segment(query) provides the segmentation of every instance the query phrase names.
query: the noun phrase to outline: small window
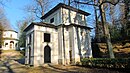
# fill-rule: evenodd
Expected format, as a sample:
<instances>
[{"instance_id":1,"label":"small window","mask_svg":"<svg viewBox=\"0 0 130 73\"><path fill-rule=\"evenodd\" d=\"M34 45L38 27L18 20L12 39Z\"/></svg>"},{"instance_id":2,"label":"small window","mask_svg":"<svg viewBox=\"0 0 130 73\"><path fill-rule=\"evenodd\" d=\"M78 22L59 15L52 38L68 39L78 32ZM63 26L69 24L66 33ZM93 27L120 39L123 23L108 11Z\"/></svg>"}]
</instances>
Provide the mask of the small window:
<instances>
[{"instance_id":1,"label":"small window","mask_svg":"<svg viewBox=\"0 0 130 73\"><path fill-rule=\"evenodd\" d=\"M54 18L52 18L51 20L50 18L50 23L53 23L54 22Z\"/></svg>"},{"instance_id":2,"label":"small window","mask_svg":"<svg viewBox=\"0 0 130 73\"><path fill-rule=\"evenodd\" d=\"M44 33L44 42L50 42L50 34L48 33Z\"/></svg>"}]
</instances>

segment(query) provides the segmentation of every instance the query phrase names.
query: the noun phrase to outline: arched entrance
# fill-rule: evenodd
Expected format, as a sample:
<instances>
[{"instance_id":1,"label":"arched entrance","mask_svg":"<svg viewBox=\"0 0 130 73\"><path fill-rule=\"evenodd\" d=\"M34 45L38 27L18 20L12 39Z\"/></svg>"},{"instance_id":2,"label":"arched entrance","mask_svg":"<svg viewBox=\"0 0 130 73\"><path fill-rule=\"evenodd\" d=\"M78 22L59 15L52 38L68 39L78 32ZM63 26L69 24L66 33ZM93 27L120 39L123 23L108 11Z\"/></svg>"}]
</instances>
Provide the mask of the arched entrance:
<instances>
[{"instance_id":1,"label":"arched entrance","mask_svg":"<svg viewBox=\"0 0 130 73\"><path fill-rule=\"evenodd\" d=\"M14 49L14 41L10 41L10 49Z\"/></svg>"},{"instance_id":2,"label":"arched entrance","mask_svg":"<svg viewBox=\"0 0 130 73\"><path fill-rule=\"evenodd\" d=\"M51 48L47 45L46 47L45 45L44 52L44 63L51 63Z\"/></svg>"},{"instance_id":3,"label":"arched entrance","mask_svg":"<svg viewBox=\"0 0 130 73\"><path fill-rule=\"evenodd\" d=\"M31 64L31 48L30 46L28 50L29 54L29 64Z\"/></svg>"}]
</instances>

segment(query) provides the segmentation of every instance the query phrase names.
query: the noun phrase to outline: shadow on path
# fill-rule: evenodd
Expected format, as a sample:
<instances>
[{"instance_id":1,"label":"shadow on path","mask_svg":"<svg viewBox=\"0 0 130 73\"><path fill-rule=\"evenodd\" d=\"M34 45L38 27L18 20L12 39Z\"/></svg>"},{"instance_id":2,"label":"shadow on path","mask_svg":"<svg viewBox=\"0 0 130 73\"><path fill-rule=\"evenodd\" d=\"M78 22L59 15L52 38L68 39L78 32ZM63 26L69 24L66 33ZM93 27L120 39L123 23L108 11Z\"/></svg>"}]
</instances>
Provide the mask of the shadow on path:
<instances>
[{"instance_id":1,"label":"shadow on path","mask_svg":"<svg viewBox=\"0 0 130 73\"><path fill-rule=\"evenodd\" d=\"M7 61L8 62L4 62L4 66L7 67L9 73L14 73L10 66L9 62Z\"/></svg>"},{"instance_id":2,"label":"shadow on path","mask_svg":"<svg viewBox=\"0 0 130 73\"><path fill-rule=\"evenodd\" d=\"M14 60L17 61L19 63L24 65L25 63L25 58L20 59Z\"/></svg>"},{"instance_id":3,"label":"shadow on path","mask_svg":"<svg viewBox=\"0 0 130 73\"><path fill-rule=\"evenodd\" d=\"M52 65L48 64L49 67L57 71L59 71L63 73L79 73L79 72L75 71L71 71L67 69L64 69L58 68ZM81 71L80 73L83 73Z\"/></svg>"}]
</instances>

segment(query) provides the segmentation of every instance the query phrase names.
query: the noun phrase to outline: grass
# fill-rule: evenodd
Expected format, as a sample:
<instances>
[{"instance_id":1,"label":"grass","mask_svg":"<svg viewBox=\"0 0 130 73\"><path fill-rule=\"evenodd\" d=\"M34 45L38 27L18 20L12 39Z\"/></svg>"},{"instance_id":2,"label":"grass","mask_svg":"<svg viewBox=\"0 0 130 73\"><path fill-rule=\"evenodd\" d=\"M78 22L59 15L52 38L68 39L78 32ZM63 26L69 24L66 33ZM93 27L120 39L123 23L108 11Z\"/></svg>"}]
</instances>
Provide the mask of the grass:
<instances>
[{"instance_id":1,"label":"grass","mask_svg":"<svg viewBox=\"0 0 130 73\"><path fill-rule=\"evenodd\" d=\"M1 58L4 59L12 58L15 59L19 59L25 57L19 52L21 51L9 50L2 50Z\"/></svg>"}]
</instances>

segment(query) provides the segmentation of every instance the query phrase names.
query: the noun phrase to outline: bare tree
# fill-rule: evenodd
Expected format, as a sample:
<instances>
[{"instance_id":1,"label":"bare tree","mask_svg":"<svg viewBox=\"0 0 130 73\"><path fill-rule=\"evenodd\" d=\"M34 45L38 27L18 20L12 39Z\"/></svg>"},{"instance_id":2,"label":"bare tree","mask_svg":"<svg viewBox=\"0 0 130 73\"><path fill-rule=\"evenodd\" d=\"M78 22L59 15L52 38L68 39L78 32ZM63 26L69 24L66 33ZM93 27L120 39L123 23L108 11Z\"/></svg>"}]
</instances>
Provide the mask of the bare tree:
<instances>
[{"instance_id":1,"label":"bare tree","mask_svg":"<svg viewBox=\"0 0 130 73\"><path fill-rule=\"evenodd\" d=\"M96 24L95 31L95 41L97 42L101 42L101 35L100 37L101 32L100 27L101 29L100 25L98 15L97 16L98 8L96 6L92 6L94 7L95 21L95 26ZM97 4L96 0L93 0L94 4L97 5Z\"/></svg>"},{"instance_id":2,"label":"bare tree","mask_svg":"<svg viewBox=\"0 0 130 73\"><path fill-rule=\"evenodd\" d=\"M130 0L123 0L124 6L124 21L125 27L124 25L126 35L126 39L125 40L129 39L130 35Z\"/></svg>"},{"instance_id":3,"label":"bare tree","mask_svg":"<svg viewBox=\"0 0 130 73\"><path fill-rule=\"evenodd\" d=\"M12 0L0 0L0 6L6 6L6 3Z\"/></svg>"},{"instance_id":4,"label":"bare tree","mask_svg":"<svg viewBox=\"0 0 130 73\"><path fill-rule=\"evenodd\" d=\"M106 40L107 47L109 51L110 58L114 58L113 47L112 49L111 39L109 31L108 26L106 22L105 10L104 9L104 4L108 3L113 5L117 5L115 4L119 3L119 0L110 1L106 0L95 0L99 3L98 4L94 4L92 0L89 0L84 2L82 1L74 1L81 4L91 5L99 7L99 8L101 19L102 24L105 38Z\"/></svg>"},{"instance_id":5,"label":"bare tree","mask_svg":"<svg viewBox=\"0 0 130 73\"><path fill-rule=\"evenodd\" d=\"M3 9L0 8L0 48L2 46L3 42L3 31L6 29L10 29L10 26L8 21L4 13Z\"/></svg>"},{"instance_id":6,"label":"bare tree","mask_svg":"<svg viewBox=\"0 0 130 73\"><path fill-rule=\"evenodd\" d=\"M0 22L4 29L11 29L10 23L7 18L3 9L1 7L0 9Z\"/></svg>"},{"instance_id":7,"label":"bare tree","mask_svg":"<svg viewBox=\"0 0 130 73\"><path fill-rule=\"evenodd\" d=\"M130 11L129 7L130 9L130 0L120 0L120 4L119 2L118 5L117 4L116 9L113 7L111 7L110 11L111 9L111 11L110 15L112 19L112 24L113 22L114 26L118 28L120 32L121 39L120 40L122 39L124 42L124 40L128 40L130 36L130 35L129 31L130 33L129 29L130 30L129 26L130 22L129 24L130 20L129 22L130 17L129 13ZM118 11L118 16L117 14Z\"/></svg>"},{"instance_id":8,"label":"bare tree","mask_svg":"<svg viewBox=\"0 0 130 73\"><path fill-rule=\"evenodd\" d=\"M34 19L38 19L36 18L40 19L43 15L44 17L45 12L48 10L49 6L50 0L32 0L33 2L33 3L25 6L24 10L30 13Z\"/></svg>"}]
</instances>

